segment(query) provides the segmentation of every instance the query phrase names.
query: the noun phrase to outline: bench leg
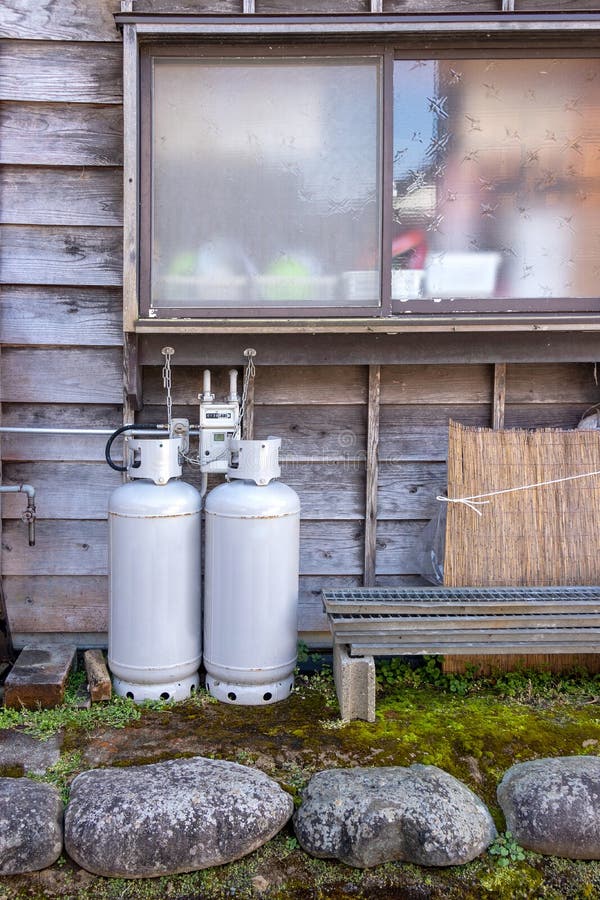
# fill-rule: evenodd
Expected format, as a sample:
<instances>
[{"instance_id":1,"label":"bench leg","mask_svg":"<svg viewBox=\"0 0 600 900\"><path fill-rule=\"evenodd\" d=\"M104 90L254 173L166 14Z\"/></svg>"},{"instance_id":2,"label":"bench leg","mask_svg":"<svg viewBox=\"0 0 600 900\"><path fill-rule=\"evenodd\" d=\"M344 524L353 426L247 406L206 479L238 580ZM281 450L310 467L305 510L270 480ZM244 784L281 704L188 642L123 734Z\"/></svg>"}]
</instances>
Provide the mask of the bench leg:
<instances>
[{"instance_id":1,"label":"bench leg","mask_svg":"<svg viewBox=\"0 0 600 900\"><path fill-rule=\"evenodd\" d=\"M333 653L333 671L341 718L345 720L361 719L370 722L375 722L375 694L376 684L374 660L372 656L356 657L350 657L346 645L334 644Z\"/></svg>"}]
</instances>

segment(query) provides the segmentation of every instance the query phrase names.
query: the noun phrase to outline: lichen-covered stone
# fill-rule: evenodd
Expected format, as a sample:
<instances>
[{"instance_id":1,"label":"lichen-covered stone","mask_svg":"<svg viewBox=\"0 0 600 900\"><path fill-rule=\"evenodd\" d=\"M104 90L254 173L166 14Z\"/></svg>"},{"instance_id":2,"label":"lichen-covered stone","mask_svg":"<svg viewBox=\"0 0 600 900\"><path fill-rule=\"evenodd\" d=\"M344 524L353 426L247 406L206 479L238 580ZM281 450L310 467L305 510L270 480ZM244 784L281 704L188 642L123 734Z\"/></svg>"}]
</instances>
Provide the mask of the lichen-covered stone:
<instances>
[{"instance_id":1,"label":"lichen-covered stone","mask_svg":"<svg viewBox=\"0 0 600 900\"><path fill-rule=\"evenodd\" d=\"M428 866L459 865L470 861L482 853L496 837L496 830L487 807L467 786L435 766L414 765L408 768L396 767L342 769L326 770L313 776L303 794L303 802L294 819L296 834L303 849L314 856L337 859L357 867L368 867L389 861L400 860Z\"/></svg>"},{"instance_id":2,"label":"lichen-covered stone","mask_svg":"<svg viewBox=\"0 0 600 900\"><path fill-rule=\"evenodd\" d=\"M65 815L65 845L68 853L81 867L95 874L130 878L148 877L192 871L231 862L262 846L285 825L293 811L292 799L277 783L261 772L234 763L197 757L141 766L88 771L78 776L72 784L70 799Z\"/></svg>"},{"instance_id":3,"label":"lichen-covered stone","mask_svg":"<svg viewBox=\"0 0 600 900\"><path fill-rule=\"evenodd\" d=\"M572 756L570 757L545 758L517 764L507 771L497 790L498 799L505 816L507 828L521 846L539 853L574 859L600 859L600 756Z\"/></svg>"},{"instance_id":4,"label":"lichen-covered stone","mask_svg":"<svg viewBox=\"0 0 600 900\"><path fill-rule=\"evenodd\" d=\"M0 778L0 875L11 875L41 870L53 864L61 854L63 846L63 805L57 789L51 785L34 782L26 778Z\"/></svg>"}]
</instances>

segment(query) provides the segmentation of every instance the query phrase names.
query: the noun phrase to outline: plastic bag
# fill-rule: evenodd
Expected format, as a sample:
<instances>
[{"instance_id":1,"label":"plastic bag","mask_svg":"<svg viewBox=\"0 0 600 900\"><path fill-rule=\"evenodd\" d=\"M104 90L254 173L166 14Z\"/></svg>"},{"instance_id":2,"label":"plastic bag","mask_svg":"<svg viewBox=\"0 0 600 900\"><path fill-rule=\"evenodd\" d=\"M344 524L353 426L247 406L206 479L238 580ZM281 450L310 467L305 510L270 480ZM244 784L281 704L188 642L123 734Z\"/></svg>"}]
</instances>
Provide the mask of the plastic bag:
<instances>
[{"instance_id":1,"label":"plastic bag","mask_svg":"<svg viewBox=\"0 0 600 900\"><path fill-rule=\"evenodd\" d=\"M444 562L447 514L447 503L440 502L436 516L430 520L421 533L419 558L420 574L426 580L437 585L443 585L444 577Z\"/></svg>"}]
</instances>

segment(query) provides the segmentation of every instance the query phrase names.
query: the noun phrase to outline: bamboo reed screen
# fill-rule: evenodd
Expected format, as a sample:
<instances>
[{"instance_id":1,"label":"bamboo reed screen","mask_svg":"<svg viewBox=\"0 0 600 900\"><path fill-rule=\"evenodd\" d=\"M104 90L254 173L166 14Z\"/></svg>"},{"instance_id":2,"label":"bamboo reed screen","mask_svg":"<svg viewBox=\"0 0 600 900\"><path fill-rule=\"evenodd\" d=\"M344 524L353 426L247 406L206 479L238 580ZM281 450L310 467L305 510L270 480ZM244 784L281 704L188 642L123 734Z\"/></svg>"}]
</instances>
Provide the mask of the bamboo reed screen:
<instances>
[{"instance_id":1,"label":"bamboo reed screen","mask_svg":"<svg viewBox=\"0 0 600 900\"><path fill-rule=\"evenodd\" d=\"M490 503L478 507L481 517L462 503L449 503L445 545L444 583L449 586L527 586L600 584L600 475L485 498ZM448 497L462 498L600 470L600 433L591 431L565 431L548 429L492 431L450 422L448 472Z\"/></svg>"}]
</instances>

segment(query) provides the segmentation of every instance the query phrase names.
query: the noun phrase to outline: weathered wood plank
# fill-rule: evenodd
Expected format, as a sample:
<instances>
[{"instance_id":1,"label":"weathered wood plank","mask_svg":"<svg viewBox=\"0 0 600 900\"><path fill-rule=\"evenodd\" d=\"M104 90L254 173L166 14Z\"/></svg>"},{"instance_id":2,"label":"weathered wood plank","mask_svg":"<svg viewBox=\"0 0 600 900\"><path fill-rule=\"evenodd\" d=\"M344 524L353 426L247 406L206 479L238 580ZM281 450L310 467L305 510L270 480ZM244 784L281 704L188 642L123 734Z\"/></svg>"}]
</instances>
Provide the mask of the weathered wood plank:
<instances>
[{"instance_id":1,"label":"weathered wood plank","mask_svg":"<svg viewBox=\"0 0 600 900\"><path fill-rule=\"evenodd\" d=\"M327 521L317 522L301 522L300 533L300 575L362 575L363 561L363 541L364 529L362 523L355 522Z\"/></svg>"},{"instance_id":2,"label":"weathered wood plank","mask_svg":"<svg viewBox=\"0 0 600 900\"><path fill-rule=\"evenodd\" d=\"M112 404L122 402L122 355L119 349L97 349L49 350L8 348L1 354L3 396L4 402L43 403L81 403Z\"/></svg>"},{"instance_id":3,"label":"weathered wood plank","mask_svg":"<svg viewBox=\"0 0 600 900\"><path fill-rule=\"evenodd\" d=\"M303 520L362 520L364 516L364 460L357 464L332 463L328 464L318 462L286 464L282 459L282 480L299 493ZM202 479L197 470L186 467L184 474L185 480L199 488Z\"/></svg>"},{"instance_id":4,"label":"weathered wood plank","mask_svg":"<svg viewBox=\"0 0 600 900\"><path fill-rule=\"evenodd\" d=\"M2 223L30 225L84 225L121 226L123 213L122 192L122 169L107 167L89 168L84 166L73 168L14 166L4 166L0 171L0 214Z\"/></svg>"},{"instance_id":5,"label":"weathered wood plank","mask_svg":"<svg viewBox=\"0 0 600 900\"><path fill-rule=\"evenodd\" d=\"M396 520L427 519L432 517L437 513L439 504L435 498L447 489L447 471L445 463L436 462L426 463L399 463L381 464L379 474L378 511L379 520Z\"/></svg>"},{"instance_id":6,"label":"weathered wood plank","mask_svg":"<svg viewBox=\"0 0 600 900\"><path fill-rule=\"evenodd\" d=\"M0 162L12 164L78 166L117 166L122 164L122 142L123 138L122 109L117 105L101 106L82 104L52 104L5 101L0 110Z\"/></svg>"},{"instance_id":7,"label":"weathered wood plank","mask_svg":"<svg viewBox=\"0 0 600 900\"><path fill-rule=\"evenodd\" d=\"M507 371L506 402L511 404L530 403L538 404L575 403L595 404L600 400L600 391L595 382L593 363L588 364L580 363L557 365L514 364L509 366Z\"/></svg>"},{"instance_id":8,"label":"weathered wood plank","mask_svg":"<svg viewBox=\"0 0 600 900\"><path fill-rule=\"evenodd\" d=\"M15 226L5 225L0 227L0 282L6 284L58 284L65 285L118 286L122 281L122 232L120 228L103 228L52 226Z\"/></svg>"},{"instance_id":9,"label":"weathered wood plank","mask_svg":"<svg viewBox=\"0 0 600 900\"><path fill-rule=\"evenodd\" d=\"M424 409L416 405L385 405L381 410L380 460L417 460L444 461L447 457L448 423L451 418L465 425L485 427L489 425L489 406L485 404L458 406L445 406L429 405ZM505 428L574 428L590 403L572 403L540 404L534 403L508 404L505 408Z\"/></svg>"},{"instance_id":10,"label":"weathered wood plank","mask_svg":"<svg viewBox=\"0 0 600 900\"><path fill-rule=\"evenodd\" d=\"M103 575L107 573L107 523L99 521L39 520L37 524L36 547L30 549L27 543L27 530L20 521L6 520L2 539L3 549L2 561L3 571L6 575L32 576L37 575ZM361 575L363 528L358 522L305 522L301 524L301 541L300 568L301 574L325 576L330 575ZM396 549L400 543L398 536L398 523L394 523L395 531L394 560L392 570L396 573L402 566L402 558L413 552L414 539L407 535L404 541L408 548L397 560Z\"/></svg>"},{"instance_id":11,"label":"weathered wood plank","mask_svg":"<svg viewBox=\"0 0 600 900\"><path fill-rule=\"evenodd\" d=\"M496 362L517 363L538 363L589 362L597 357L598 338L590 322L581 326L550 320L546 330L531 330L531 326L506 325L501 321L486 327L488 331L461 333L456 325L443 326L453 331L435 330L419 325L420 331L403 331L414 326L399 315L389 319L349 320L343 325L312 319L253 326L247 321L225 323L214 320L209 324L180 323L169 335L170 344L175 347L178 366L204 366L239 365L242 349L251 344L257 351L257 361L262 366L282 366L329 365L344 366L367 365L397 366L399 359L405 365L434 365L442 368L464 365L490 365ZM152 365L164 341L159 323L148 322L143 325L142 363ZM381 333L386 328L394 334Z\"/></svg>"},{"instance_id":12,"label":"weathered wood plank","mask_svg":"<svg viewBox=\"0 0 600 900\"><path fill-rule=\"evenodd\" d=\"M37 287L5 286L2 292L2 301L0 305L0 334L5 345L102 346L121 346L123 342L121 312L121 293L119 289L105 288Z\"/></svg>"},{"instance_id":13,"label":"weathered wood plank","mask_svg":"<svg viewBox=\"0 0 600 900\"><path fill-rule=\"evenodd\" d=\"M573 402L572 403L540 404L507 404L505 408L505 428L575 428L590 404L586 402L581 403Z\"/></svg>"},{"instance_id":14,"label":"weathered wood plank","mask_svg":"<svg viewBox=\"0 0 600 900\"><path fill-rule=\"evenodd\" d=\"M377 548L376 544L378 509L378 460L380 417L381 372L380 366L370 366L368 370L367 431L366 461L364 561L363 582L365 586L373 586L375 581L376 559Z\"/></svg>"},{"instance_id":15,"label":"weathered wood plank","mask_svg":"<svg viewBox=\"0 0 600 900\"><path fill-rule=\"evenodd\" d=\"M106 576L7 576L4 581L11 627L18 632L41 632L106 631L108 627L108 586Z\"/></svg>"},{"instance_id":16,"label":"weathered wood plank","mask_svg":"<svg viewBox=\"0 0 600 900\"><path fill-rule=\"evenodd\" d=\"M282 456L310 457L317 461L332 457L337 459L346 458L350 461L357 458L364 459L365 439L365 406L357 404L340 406L255 406L254 433L259 439L273 435L282 438ZM146 423L162 421L165 417L165 405L153 405L146 402L137 420ZM187 406L176 404L173 409L174 415L188 418L192 421L198 421L198 409L197 404ZM483 421L472 424L487 424ZM176 370L174 380L178 375Z\"/></svg>"},{"instance_id":17,"label":"weathered wood plank","mask_svg":"<svg viewBox=\"0 0 600 900\"><path fill-rule=\"evenodd\" d=\"M107 438L103 436L31 434L3 434L0 438L0 455L5 462L34 461L87 461L99 462L104 460L104 449ZM84 428L117 428L121 422L121 408L116 406L33 405L17 403L3 405L3 424L9 426Z\"/></svg>"},{"instance_id":18,"label":"weathered wood plank","mask_svg":"<svg viewBox=\"0 0 600 900\"><path fill-rule=\"evenodd\" d=\"M2 570L5 575L61 575L93 576L107 574L107 523L99 521L84 521L38 520L36 528L36 548L29 548L27 541L27 530L22 523L10 520L5 523L2 538Z\"/></svg>"},{"instance_id":19,"label":"weathered wood plank","mask_svg":"<svg viewBox=\"0 0 600 900\"><path fill-rule=\"evenodd\" d=\"M19 709L23 707L31 709L41 708L45 709L57 707L63 702L68 676L75 662L76 646L72 644L47 648L24 647L5 681L4 690L4 704L9 708Z\"/></svg>"},{"instance_id":20,"label":"weathered wood plank","mask_svg":"<svg viewBox=\"0 0 600 900\"><path fill-rule=\"evenodd\" d=\"M120 11L119 0L38 0L34 4L27 0L4 0L2 17L0 21L0 36L31 40L120 41L120 35L113 18L114 14Z\"/></svg>"},{"instance_id":21,"label":"weathered wood plank","mask_svg":"<svg viewBox=\"0 0 600 900\"><path fill-rule=\"evenodd\" d=\"M32 483L36 489L36 504L38 517L45 519L106 519L109 494L121 484L121 477L104 463L29 462L25 463L4 463L4 484ZM20 519L24 504L22 496L10 494L6 497L3 506L4 519Z\"/></svg>"},{"instance_id":22,"label":"weathered wood plank","mask_svg":"<svg viewBox=\"0 0 600 900\"><path fill-rule=\"evenodd\" d=\"M415 403L420 406L431 403L436 405L445 404L490 403L492 398L491 366L478 364L474 365L422 365L382 366L382 404L403 404Z\"/></svg>"},{"instance_id":23,"label":"weathered wood plank","mask_svg":"<svg viewBox=\"0 0 600 900\"><path fill-rule=\"evenodd\" d=\"M448 437L448 423L450 419L455 419L466 425L485 426L489 425L489 406L483 403L467 405L441 405L431 404L424 408L415 404L405 405L386 405L381 408L380 460L416 460L445 461L447 457Z\"/></svg>"},{"instance_id":24,"label":"weathered wood plank","mask_svg":"<svg viewBox=\"0 0 600 900\"><path fill-rule=\"evenodd\" d=\"M493 397L492 422L492 426L495 431L504 428L505 414L506 388L506 373L507 367L505 363L495 363L494 368Z\"/></svg>"},{"instance_id":25,"label":"weathered wood plank","mask_svg":"<svg viewBox=\"0 0 600 900\"><path fill-rule=\"evenodd\" d=\"M422 532L426 521L379 521L378 526L378 540L377 575L417 575L420 570L420 555L422 551Z\"/></svg>"},{"instance_id":26,"label":"weathered wood plank","mask_svg":"<svg viewBox=\"0 0 600 900\"><path fill-rule=\"evenodd\" d=\"M301 367L296 368L261 366L258 359L255 382L255 406L268 405L303 405L310 406L324 404L358 404L366 402L366 388L364 376L360 367L348 366L327 367L323 366ZM196 367L178 366L175 354L173 377L173 403L180 405L192 405L197 403L198 394L201 389L201 371ZM156 366L148 367L144 373L144 403L162 404L164 400L164 390L162 385L160 361L157 357ZM219 397L227 392L227 368L214 369L215 392ZM244 345L240 340L240 357ZM257 408L255 415L260 415Z\"/></svg>"},{"instance_id":27,"label":"weathered wood plank","mask_svg":"<svg viewBox=\"0 0 600 900\"><path fill-rule=\"evenodd\" d=\"M120 44L100 43L61 43L46 41L25 42L21 40L2 40L0 44L0 99L47 102L79 102L117 104L122 104L122 53Z\"/></svg>"}]
</instances>

